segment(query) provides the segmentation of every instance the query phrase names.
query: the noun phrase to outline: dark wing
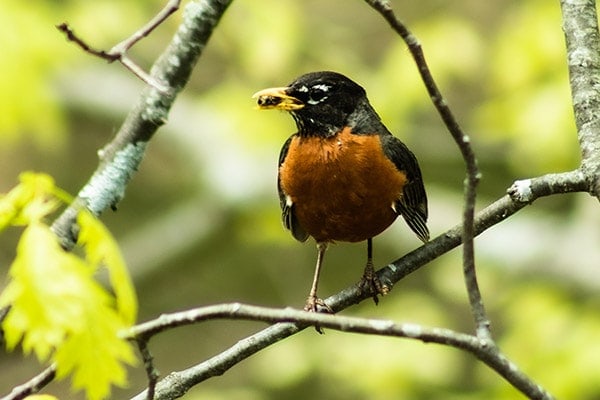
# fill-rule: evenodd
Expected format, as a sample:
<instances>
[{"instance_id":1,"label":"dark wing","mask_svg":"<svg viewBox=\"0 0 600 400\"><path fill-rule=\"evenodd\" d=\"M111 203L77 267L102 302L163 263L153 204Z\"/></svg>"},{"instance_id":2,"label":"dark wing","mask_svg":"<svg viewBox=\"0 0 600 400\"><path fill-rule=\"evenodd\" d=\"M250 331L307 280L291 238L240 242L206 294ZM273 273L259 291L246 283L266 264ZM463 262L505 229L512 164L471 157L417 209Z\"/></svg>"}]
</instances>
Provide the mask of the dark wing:
<instances>
[{"instance_id":1,"label":"dark wing","mask_svg":"<svg viewBox=\"0 0 600 400\"><path fill-rule=\"evenodd\" d=\"M305 242L309 236L300 225L294 212L294 205L285 197L287 197L281 186L281 167L284 162L288 152L290 144L295 135L291 135L284 144L280 152L279 159L277 185L283 223L286 229L290 230L294 238L301 242Z\"/></svg>"},{"instance_id":2,"label":"dark wing","mask_svg":"<svg viewBox=\"0 0 600 400\"><path fill-rule=\"evenodd\" d=\"M429 240L429 231L426 223L428 215L427 198L420 169L416 158L406 145L397 138L390 134L380 136L385 155L392 161L399 170L406 173L408 181L404 187L402 195L395 203L395 211L402 216L410 228L421 240L425 242Z\"/></svg>"}]
</instances>

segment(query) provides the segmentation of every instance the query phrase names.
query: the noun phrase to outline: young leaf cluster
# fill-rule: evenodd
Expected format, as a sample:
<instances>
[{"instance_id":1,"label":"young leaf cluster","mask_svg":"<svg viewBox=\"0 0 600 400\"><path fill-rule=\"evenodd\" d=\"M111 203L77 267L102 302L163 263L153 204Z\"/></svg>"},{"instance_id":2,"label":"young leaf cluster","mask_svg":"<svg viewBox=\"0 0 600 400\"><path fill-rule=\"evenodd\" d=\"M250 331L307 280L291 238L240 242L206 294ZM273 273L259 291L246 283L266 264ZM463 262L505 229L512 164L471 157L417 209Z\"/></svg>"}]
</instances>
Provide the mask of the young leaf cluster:
<instances>
[{"instance_id":1,"label":"young leaf cluster","mask_svg":"<svg viewBox=\"0 0 600 400\"><path fill-rule=\"evenodd\" d=\"M79 243L83 255L79 256L61 249L56 236L45 221L46 217L69 200L69 196L56 187L51 177L41 174L23 173L18 186L0 198L0 231L12 226L25 226L16 249L16 256L10 267L8 284L0 296L0 307L11 307L2 324L8 349L12 350L20 343L25 354L32 353L41 361L55 363L58 378L71 376L74 389L83 389L91 400L106 398L112 385L125 385L127 379L125 365L134 363L135 359L131 345L118 334L136 321L137 305L135 293L117 244L103 224L86 210L81 210L77 218L80 228ZM94 276L101 267L107 268L111 291L106 290Z\"/></svg>"}]
</instances>

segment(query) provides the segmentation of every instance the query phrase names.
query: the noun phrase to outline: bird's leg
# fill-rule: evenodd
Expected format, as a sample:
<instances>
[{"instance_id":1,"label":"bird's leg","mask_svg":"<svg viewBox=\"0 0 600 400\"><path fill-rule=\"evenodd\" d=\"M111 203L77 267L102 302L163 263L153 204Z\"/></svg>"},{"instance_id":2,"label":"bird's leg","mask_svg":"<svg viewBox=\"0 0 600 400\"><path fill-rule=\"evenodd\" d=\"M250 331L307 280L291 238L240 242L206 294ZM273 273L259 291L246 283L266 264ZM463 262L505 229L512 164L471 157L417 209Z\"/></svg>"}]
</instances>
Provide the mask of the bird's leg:
<instances>
[{"instance_id":1,"label":"bird's leg","mask_svg":"<svg viewBox=\"0 0 600 400\"><path fill-rule=\"evenodd\" d=\"M318 242L317 245L318 254L317 257L317 261L312 284L311 289L304 308L305 311L311 311L315 312L319 311L319 306L320 306L330 313L333 313L333 310L323 302L323 300L317 297L317 290L320 273L324 256L328 246L328 242Z\"/></svg>"},{"instance_id":2,"label":"bird's leg","mask_svg":"<svg viewBox=\"0 0 600 400\"><path fill-rule=\"evenodd\" d=\"M378 296L379 294L384 295L389 292L389 288L383 284L375 273L372 257L373 251L372 238L367 239L367 263L364 270L363 275L359 284L362 290L366 290L372 294L373 300L377 306L379 301Z\"/></svg>"}]
</instances>

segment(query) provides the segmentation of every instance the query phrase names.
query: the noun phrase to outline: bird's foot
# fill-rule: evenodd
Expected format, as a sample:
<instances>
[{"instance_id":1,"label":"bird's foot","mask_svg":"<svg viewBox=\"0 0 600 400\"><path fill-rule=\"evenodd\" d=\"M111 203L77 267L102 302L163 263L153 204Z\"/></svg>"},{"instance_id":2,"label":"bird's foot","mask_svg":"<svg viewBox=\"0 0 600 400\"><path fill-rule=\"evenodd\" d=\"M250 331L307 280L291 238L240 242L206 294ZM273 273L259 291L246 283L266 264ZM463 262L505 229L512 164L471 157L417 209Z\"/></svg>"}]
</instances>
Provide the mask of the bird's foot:
<instances>
[{"instance_id":1,"label":"bird's foot","mask_svg":"<svg viewBox=\"0 0 600 400\"><path fill-rule=\"evenodd\" d=\"M387 285L383 284L375 272L373 266L372 262L368 262L366 267L364 271L363 275L359 283L359 287L363 293L367 293L371 294L373 300L376 305L379 303L378 295L386 295L390 290Z\"/></svg>"},{"instance_id":2,"label":"bird's foot","mask_svg":"<svg viewBox=\"0 0 600 400\"><path fill-rule=\"evenodd\" d=\"M315 296L310 295L307 299L306 303L304 307L304 311L315 312L319 312L323 313L334 314L334 311L321 299Z\"/></svg>"},{"instance_id":3,"label":"bird's foot","mask_svg":"<svg viewBox=\"0 0 600 400\"><path fill-rule=\"evenodd\" d=\"M323 313L334 314L334 311L321 299L315 296L310 295L307 299L306 303L303 310L310 312L319 312ZM319 325L315 325L314 328L320 334L325 333Z\"/></svg>"}]
</instances>

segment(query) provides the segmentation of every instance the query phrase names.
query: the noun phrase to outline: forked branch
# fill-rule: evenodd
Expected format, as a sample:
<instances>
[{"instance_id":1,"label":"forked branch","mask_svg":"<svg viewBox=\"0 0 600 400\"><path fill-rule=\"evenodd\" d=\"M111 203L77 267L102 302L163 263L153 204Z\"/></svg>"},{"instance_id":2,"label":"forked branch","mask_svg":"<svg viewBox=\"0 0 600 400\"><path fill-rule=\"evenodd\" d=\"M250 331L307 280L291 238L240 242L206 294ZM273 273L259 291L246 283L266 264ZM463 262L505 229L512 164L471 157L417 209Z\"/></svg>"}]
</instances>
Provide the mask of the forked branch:
<instances>
[{"instance_id":1,"label":"forked branch","mask_svg":"<svg viewBox=\"0 0 600 400\"><path fill-rule=\"evenodd\" d=\"M180 0L170 0L164 8L144 26L138 30L128 38L119 43L107 51L97 49L88 44L85 40L78 36L70 26L65 22L56 26L58 30L64 33L69 41L73 42L86 52L97 57L104 59L111 63L117 60L144 82L154 87L162 92L168 92L168 86L158 80L143 70L140 66L127 56L127 51L140 40L147 36L173 13L179 9Z\"/></svg>"}]
</instances>

